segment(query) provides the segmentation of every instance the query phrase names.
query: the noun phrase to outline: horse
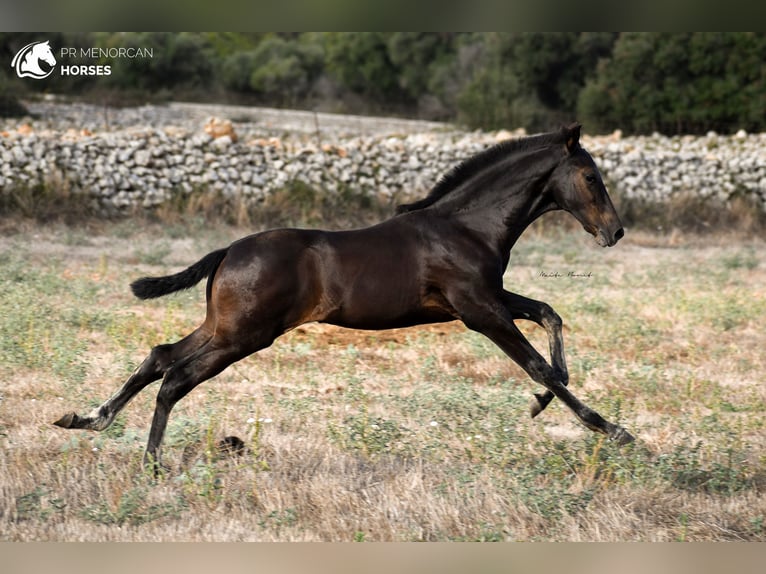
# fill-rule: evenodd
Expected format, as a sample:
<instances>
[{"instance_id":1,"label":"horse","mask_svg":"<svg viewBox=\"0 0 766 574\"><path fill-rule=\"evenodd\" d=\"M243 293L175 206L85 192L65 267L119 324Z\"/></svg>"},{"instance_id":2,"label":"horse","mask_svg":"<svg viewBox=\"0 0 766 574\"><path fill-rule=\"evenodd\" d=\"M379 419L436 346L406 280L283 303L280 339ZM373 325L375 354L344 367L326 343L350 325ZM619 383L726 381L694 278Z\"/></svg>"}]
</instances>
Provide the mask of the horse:
<instances>
[{"instance_id":1,"label":"horse","mask_svg":"<svg viewBox=\"0 0 766 574\"><path fill-rule=\"evenodd\" d=\"M42 42L33 42L27 45L18 52L14 57L11 64L15 69L19 78L30 77L36 79L43 79L47 77L51 74L56 63L49 41ZM52 67L47 71L43 70L40 66L41 60Z\"/></svg>"},{"instance_id":2,"label":"horse","mask_svg":"<svg viewBox=\"0 0 766 574\"><path fill-rule=\"evenodd\" d=\"M71 411L53 423L62 428L104 430L139 391L162 377L143 461L159 473L161 444L171 410L190 391L237 361L271 345L281 335L307 322L321 322L354 329L379 330L459 320L469 329L485 335L546 390L531 397L530 414L534 419L557 396L584 426L622 445L635 440L626 429L610 422L575 397L568 388L569 377L564 352L561 317L547 304L503 289L503 278L513 246L525 229L540 216L553 210L567 210L602 247L614 246L625 233L593 158L580 145L580 124L575 123L549 133L501 142L456 165L440 178L424 199L399 206L392 217L368 228L340 231L301 229L275 229L252 234L208 254L183 271L164 277L144 277L130 284L133 294L143 300L190 288L206 277L206 317L198 328L176 343L156 345L138 368L112 397L83 417ZM531 320L546 329L550 349L550 363L532 346L515 324L515 320Z\"/></svg>"}]
</instances>

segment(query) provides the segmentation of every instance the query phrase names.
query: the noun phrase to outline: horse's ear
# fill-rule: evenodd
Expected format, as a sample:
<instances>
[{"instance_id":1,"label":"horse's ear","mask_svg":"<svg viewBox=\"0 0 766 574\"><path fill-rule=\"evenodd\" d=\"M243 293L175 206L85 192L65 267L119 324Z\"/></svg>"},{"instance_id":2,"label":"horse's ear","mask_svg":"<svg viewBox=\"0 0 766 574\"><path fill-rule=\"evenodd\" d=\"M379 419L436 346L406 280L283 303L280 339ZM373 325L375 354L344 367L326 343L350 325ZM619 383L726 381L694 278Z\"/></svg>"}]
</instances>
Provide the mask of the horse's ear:
<instances>
[{"instance_id":1,"label":"horse's ear","mask_svg":"<svg viewBox=\"0 0 766 574\"><path fill-rule=\"evenodd\" d=\"M581 127L581 123L575 122L567 126L562 126L562 131L568 153L571 153L579 147L579 142Z\"/></svg>"}]
</instances>

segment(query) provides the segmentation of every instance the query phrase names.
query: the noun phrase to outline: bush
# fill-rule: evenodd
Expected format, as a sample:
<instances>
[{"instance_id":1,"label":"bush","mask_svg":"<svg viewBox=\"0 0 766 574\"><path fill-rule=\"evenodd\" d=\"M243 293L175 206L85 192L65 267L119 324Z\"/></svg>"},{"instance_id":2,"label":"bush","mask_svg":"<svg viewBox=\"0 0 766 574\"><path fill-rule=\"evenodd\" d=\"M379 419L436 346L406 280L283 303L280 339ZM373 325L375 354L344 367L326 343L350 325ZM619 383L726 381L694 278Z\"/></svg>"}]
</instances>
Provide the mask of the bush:
<instances>
[{"instance_id":1,"label":"bush","mask_svg":"<svg viewBox=\"0 0 766 574\"><path fill-rule=\"evenodd\" d=\"M453 33L400 32L392 34L388 39L387 46L390 60L397 67L398 83L404 97L417 104L418 114L434 117L450 115L450 97L448 92L450 80L458 73L454 64L460 35Z\"/></svg>"},{"instance_id":2,"label":"bush","mask_svg":"<svg viewBox=\"0 0 766 574\"><path fill-rule=\"evenodd\" d=\"M399 71L390 58L385 33L332 33L327 36L327 67L341 85L352 92L362 96L379 105L385 105L402 102L405 98L399 85Z\"/></svg>"},{"instance_id":3,"label":"bush","mask_svg":"<svg viewBox=\"0 0 766 574\"><path fill-rule=\"evenodd\" d=\"M117 47L153 49L153 58L122 59L118 62L112 61L112 74L104 77L102 81L106 86L134 90L144 90L151 93L161 90L195 89L213 86L215 67L212 56L212 50L202 35L191 33L138 33L125 36L121 35L111 35L101 40L102 47Z\"/></svg>"},{"instance_id":4,"label":"bush","mask_svg":"<svg viewBox=\"0 0 766 574\"><path fill-rule=\"evenodd\" d=\"M296 105L309 96L313 86L324 68L324 51L321 44L313 40L311 35L305 35L294 42L278 36L271 36L265 39L253 50L231 54L224 60L222 68L222 79L225 87L236 91L255 94L261 100L277 105Z\"/></svg>"},{"instance_id":5,"label":"bush","mask_svg":"<svg viewBox=\"0 0 766 574\"><path fill-rule=\"evenodd\" d=\"M530 117L522 117L519 109L514 107L515 97L519 90L517 79L502 66L488 66L478 72L472 81L458 96L459 121L473 128L493 129L512 128L522 125L526 125L534 118ZM527 106L526 113L535 116L534 106Z\"/></svg>"}]
</instances>

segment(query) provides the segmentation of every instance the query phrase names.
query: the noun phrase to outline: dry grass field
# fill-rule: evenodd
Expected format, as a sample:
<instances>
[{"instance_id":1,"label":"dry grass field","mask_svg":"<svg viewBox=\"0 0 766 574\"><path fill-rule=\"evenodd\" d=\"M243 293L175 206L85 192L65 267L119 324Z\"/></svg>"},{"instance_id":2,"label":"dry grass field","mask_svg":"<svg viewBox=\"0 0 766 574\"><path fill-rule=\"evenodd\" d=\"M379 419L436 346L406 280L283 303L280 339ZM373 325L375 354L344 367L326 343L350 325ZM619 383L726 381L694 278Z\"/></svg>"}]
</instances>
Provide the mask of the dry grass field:
<instances>
[{"instance_id":1,"label":"dry grass field","mask_svg":"<svg viewBox=\"0 0 766 574\"><path fill-rule=\"evenodd\" d=\"M85 411L111 395L155 344L176 340L193 329L204 316L204 287L145 303L131 297L127 284L138 276L173 272L247 232L241 228L176 223L164 226L126 222L79 226L3 223L0 242L0 539L19 541L766 541L766 251L763 240L734 237L630 233L614 248L602 250L581 230L532 229L515 246L506 280L508 289L549 302L564 319L571 388L581 399L634 433L637 443L621 449L577 425L572 414L556 401L534 421L527 415L527 402L537 386L489 341L456 323L384 332L357 332L321 325L303 326L196 389L172 413L163 453L170 472L155 481L140 466L158 384L149 386L104 433L61 430L50 423L69 410ZM230 434L243 438L247 448L238 456L219 452L218 441ZM548 349L544 332L531 324L519 323L540 350Z\"/></svg>"}]
</instances>

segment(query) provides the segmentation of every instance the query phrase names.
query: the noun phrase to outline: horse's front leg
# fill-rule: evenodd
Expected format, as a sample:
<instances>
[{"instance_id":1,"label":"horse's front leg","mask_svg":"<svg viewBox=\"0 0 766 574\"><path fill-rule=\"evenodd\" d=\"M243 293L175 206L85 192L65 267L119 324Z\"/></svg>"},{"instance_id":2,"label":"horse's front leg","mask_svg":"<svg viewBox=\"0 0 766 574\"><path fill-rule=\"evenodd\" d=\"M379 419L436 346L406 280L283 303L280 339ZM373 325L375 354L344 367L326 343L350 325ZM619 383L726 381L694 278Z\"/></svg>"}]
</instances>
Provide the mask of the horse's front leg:
<instances>
[{"instance_id":1,"label":"horse's front leg","mask_svg":"<svg viewBox=\"0 0 766 574\"><path fill-rule=\"evenodd\" d=\"M564 386L568 385L569 377L564 351L563 334L562 330L563 324L561 318L548 304L538 301L507 291L503 291L503 302L515 320L523 319L530 320L544 328L548 334L551 365L557 377ZM555 396L549 389L542 393L534 393L529 407L532 419L545 409Z\"/></svg>"},{"instance_id":2,"label":"horse's front leg","mask_svg":"<svg viewBox=\"0 0 766 574\"><path fill-rule=\"evenodd\" d=\"M507 307L504 294L496 297L490 296L485 299L477 293L473 293L469 296L455 298L452 303L466 326L485 335L501 348L508 356L523 368L531 378L542 385L565 404L587 428L605 435L619 444L627 444L634 440L630 433L620 426L607 421L595 411L583 403L570 392L561 378L561 373L550 365L546 361L534 348L514 324L513 315Z\"/></svg>"}]
</instances>

